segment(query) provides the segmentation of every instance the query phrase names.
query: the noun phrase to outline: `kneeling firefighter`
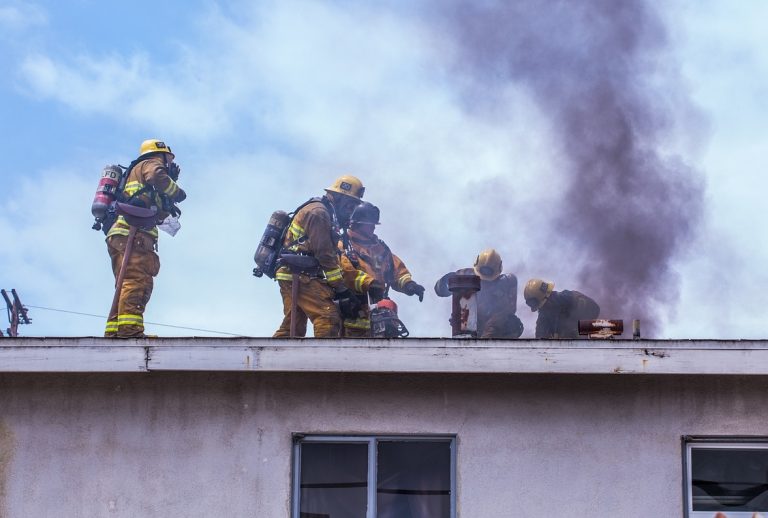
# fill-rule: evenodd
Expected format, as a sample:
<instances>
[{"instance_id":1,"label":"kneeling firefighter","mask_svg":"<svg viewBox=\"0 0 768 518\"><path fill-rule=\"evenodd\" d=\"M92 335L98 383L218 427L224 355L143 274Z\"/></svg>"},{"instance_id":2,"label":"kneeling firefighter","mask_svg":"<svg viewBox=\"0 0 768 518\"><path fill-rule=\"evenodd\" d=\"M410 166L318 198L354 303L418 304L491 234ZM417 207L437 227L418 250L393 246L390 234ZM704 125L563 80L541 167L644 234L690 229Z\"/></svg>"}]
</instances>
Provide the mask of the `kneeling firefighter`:
<instances>
[{"instance_id":1,"label":"kneeling firefighter","mask_svg":"<svg viewBox=\"0 0 768 518\"><path fill-rule=\"evenodd\" d=\"M397 317L395 304L379 304L383 300L388 300L389 288L410 296L417 295L422 302L425 288L412 280L412 276L404 263L375 233L375 227L380 224L380 209L369 202L362 202L355 209L350 219L349 231L344 234L340 247L344 254L343 259L348 260L353 268L344 268L345 281L347 285L362 297L363 307L360 318L344 319L344 337L372 337L372 327L380 328L386 337L407 337L407 330ZM372 326L372 317L369 303L377 305L374 316L380 316L384 319L391 320L393 325Z\"/></svg>"},{"instance_id":2,"label":"kneeling firefighter","mask_svg":"<svg viewBox=\"0 0 768 518\"><path fill-rule=\"evenodd\" d=\"M516 315L517 277L513 274L502 274L502 258L495 249L491 248L483 251L478 255L472 268L466 268L446 274L437 281L434 288L437 295L443 297L447 297L452 295L448 288L448 280L455 275L478 275L481 280L481 288L477 295L477 332L479 338L519 338L523 331L523 324Z\"/></svg>"},{"instance_id":3,"label":"kneeling firefighter","mask_svg":"<svg viewBox=\"0 0 768 518\"><path fill-rule=\"evenodd\" d=\"M162 140L150 139L142 142L138 158L132 162L124 173L115 194L118 205L123 207L112 224L107 220L104 224L108 251L116 280L122 279L122 287L116 286L115 300L106 325L104 337L144 337L143 314L153 291L153 278L159 273L160 263L157 253L158 227L169 215L174 217L180 214L174 204L186 199L186 192L177 185L180 168L174 162L175 157L170 148ZM133 220L129 213L142 213L143 218ZM132 242L128 243L130 235L134 236Z\"/></svg>"},{"instance_id":4,"label":"kneeling firefighter","mask_svg":"<svg viewBox=\"0 0 768 518\"><path fill-rule=\"evenodd\" d=\"M598 318L600 311L599 305L591 298L575 290L554 291L554 282L538 279L531 279L527 282L524 292L525 301L532 311L539 313L536 324L535 338L565 339L578 339L578 320L593 320Z\"/></svg>"},{"instance_id":5,"label":"kneeling firefighter","mask_svg":"<svg viewBox=\"0 0 768 518\"><path fill-rule=\"evenodd\" d=\"M308 318L312 323L315 337L340 337L342 317L355 318L360 310L360 301L344 284L338 249L341 225L347 225L352 212L363 196L364 188L359 178L347 175L339 178L326 190L325 196L311 199L297 209L285 233L275 278L279 284L283 303L284 319L273 337L306 336ZM291 332L291 319L295 329Z\"/></svg>"}]
</instances>

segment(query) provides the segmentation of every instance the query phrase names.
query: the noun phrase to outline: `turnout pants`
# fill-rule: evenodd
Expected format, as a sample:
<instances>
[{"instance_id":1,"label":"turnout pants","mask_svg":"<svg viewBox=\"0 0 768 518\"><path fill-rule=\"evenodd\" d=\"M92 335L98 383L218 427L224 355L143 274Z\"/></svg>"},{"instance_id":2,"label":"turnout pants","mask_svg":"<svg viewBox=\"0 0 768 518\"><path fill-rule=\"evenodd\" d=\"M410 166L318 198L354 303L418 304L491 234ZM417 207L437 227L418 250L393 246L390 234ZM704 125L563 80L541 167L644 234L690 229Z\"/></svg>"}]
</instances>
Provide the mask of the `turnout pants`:
<instances>
[{"instance_id":1,"label":"turnout pants","mask_svg":"<svg viewBox=\"0 0 768 518\"><path fill-rule=\"evenodd\" d=\"M319 278L311 278L306 275L299 275L298 299L296 303L296 335L300 337L306 336L307 326L307 319L312 322L315 337L339 337L341 332L341 318L337 307L333 302L334 290ZM283 302L284 318L278 330L274 333L273 337L290 337L290 330L292 303L292 281L279 280L278 282Z\"/></svg>"},{"instance_id":2,"label":"turnout pants","mask_svg":"<svg viewBox=\"0 0 768 518\"><path fill-rule=\"evenodd\" d=\"M361 309L361 316L355 319L345 319L343 322L343 336L351 338L362 338L371 337L370 307L366 302Z\"/></svg>"},{"instance_id":3,"label":"turnout pants","mask_svg":"<svg viewBox=\"0 0 768 518\"><path fill-rule=\"evenodd\" d=\"M154 238L142 232L138 232L135 237L131 257L128 263L116 313L109 315L105 330L104 337L138 337L144 335L143 313L150 298L153 288L153 278L158 274L160 266L159 256L154 252L155 242ZM127 236L115 235L107 238L107 245L115 280L119 274L127 242Z\"/></svg>"}]
</instances>

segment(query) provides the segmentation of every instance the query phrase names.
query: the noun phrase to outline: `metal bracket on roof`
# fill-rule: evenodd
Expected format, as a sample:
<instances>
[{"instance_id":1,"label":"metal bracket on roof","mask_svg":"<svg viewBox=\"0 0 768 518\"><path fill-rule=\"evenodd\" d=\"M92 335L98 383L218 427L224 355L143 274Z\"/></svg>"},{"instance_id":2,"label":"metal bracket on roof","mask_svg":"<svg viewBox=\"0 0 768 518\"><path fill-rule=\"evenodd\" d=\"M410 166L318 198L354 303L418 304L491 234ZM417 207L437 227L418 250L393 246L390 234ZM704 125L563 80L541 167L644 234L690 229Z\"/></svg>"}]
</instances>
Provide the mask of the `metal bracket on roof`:
<instances>
[{"instance_id":1,"label":"metal bracket on roof","mask_svg":"<svg viewBox=\"0 0 768 518\"><path fill-rule=\"evenodd\" d=\"M9 337L18 337L18 324L30 324L31 320L27 314L27 308L22 304L18 295L15 289L11 289L11 297L5 289L1 289L0 293L6 302L9 322L11 326L5 330ZM0 332L0 337L4 335Z\"/></svg>"}]
</instances>

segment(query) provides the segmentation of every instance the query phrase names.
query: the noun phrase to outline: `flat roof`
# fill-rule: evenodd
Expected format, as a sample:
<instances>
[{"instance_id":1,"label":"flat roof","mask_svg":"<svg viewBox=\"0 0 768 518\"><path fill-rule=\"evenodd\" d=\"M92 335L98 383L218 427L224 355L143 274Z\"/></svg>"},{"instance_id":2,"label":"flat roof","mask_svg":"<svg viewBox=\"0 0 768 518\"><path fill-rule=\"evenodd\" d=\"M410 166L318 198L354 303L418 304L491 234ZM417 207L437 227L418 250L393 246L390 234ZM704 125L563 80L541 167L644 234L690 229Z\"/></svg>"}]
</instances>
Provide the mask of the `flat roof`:
<instances>
[{"instance_id":1,"label":"flat roof","mask_svg":"<svg viewBox=\"0 0 768 518\"><path fill-rule=\"evenodd\" d=\"M194 337L133 339L108 339L97 337L60 338L0 338L0 372L105 372L210 371L424 373L495 373L610 374L627 374L768 375L768 340L484 340L439 338L379 339L330 339L216 338Z\"/></svg>"}]
</instances>

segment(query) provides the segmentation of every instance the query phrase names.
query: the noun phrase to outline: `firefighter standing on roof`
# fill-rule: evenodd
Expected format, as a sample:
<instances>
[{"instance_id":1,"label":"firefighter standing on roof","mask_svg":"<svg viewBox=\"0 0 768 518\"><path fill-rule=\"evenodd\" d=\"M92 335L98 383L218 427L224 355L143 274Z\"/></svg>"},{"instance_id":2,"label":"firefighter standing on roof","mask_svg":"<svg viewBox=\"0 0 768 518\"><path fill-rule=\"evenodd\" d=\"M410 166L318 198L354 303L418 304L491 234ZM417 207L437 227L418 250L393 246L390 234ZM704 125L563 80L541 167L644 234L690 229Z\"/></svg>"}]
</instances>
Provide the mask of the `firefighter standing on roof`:
<instances>
[{"instance_id":1,"label":"firefighter standing on roof","mask_svg":"<svg viewBox=\"0 0 768 518\"><path fill-rule=\"evenodd\" d=\"M296 309L297 326L296 331L297 336L306 336L307 318L312 322L315 337L340 337L342 314L352 317L358 314L361 305L354 295L344 284L338 249L340 225L347 225L352 212L363 196L364 188L360 180L353 176L341 176L326 190L325 196L311 200L297 211L288 229L283 246L288 255L280 264L287 264L291 254L308 255L317 259L317 267L300 272L297 300L292 301L292 272L289 266L280 267L275 277L279 283L284 309L284 319L273 337L289 337L292 308Z\"/></svg>"},{"instance_id":2,"label":"firefighter standing on roof","mask_svg":"<svg viewBox=\"0 0 768 518\"><path fill-rule=\"evenodd\" d=\"M578 320L592 320L598 318L600 309L596 302L580 292L565 290L558 292L554 291L554 282L545 281L540 279L532 279L527 282L524 292L524 296L526 303L534 312L538 311L535 338L551 338L578 339Z\"/></svg>"},{"instance_id":3,"label":"firefighter standing on roof","mask_svg":"<svg viewBox=\"0 0 768 518\"><path fill-rule=\"evenodd\" d=\"M399 257L392 253L388 246L375 234L375 226L379 224L380 214L379 208L369 202L363 202L355 208L351 216L349 228L340 246L344 254L343 263L349 262L352 268L344 267L345 281L350 288L363 297L363 306L362 315L358 318L344 320L344 337L371 337L369 298L371 303L376 303L387 296L390 288L410 296L417 295L422 302L425 288L412 280L412 275Z\"/></svg>"},{"instance_id":4,"label":"firefighter standing on roof","mask_svg":"<svg viewBox=\"0 0 768 518\"><path fill-rule=\"evenodd\" d=\"M523 333L523 325L516 313L517 279L514 274L502 274L502 259L496 250L491 248L483 251L477 256L473 268L465 268L445 275L435 283L435 291L438 296L447 297L452 295L448 288L448 281L451 276L458 275L478 275L481 280L481 288L477 295L478 338L517 338Z\"/></svg>"},{"instance_id":5,"label":"firefighter standing on roof","mask_svg":"<svg viewBox=\"0 0 768 518\"><path fill-rule=\"evenodd\" d=\"M159 273L160 263L157 253L158 226L141 227L134 237L133 250L127 266L116 313L109 315L105 331L105 337L144 337L143 315L153 289L153 278ZM173 203L183 201L187 195L170 175L178 177L179 167L173 163L175 156L164 142L151 138L140 145L139 157L130 165L122 196L127 203L147 208L158 207L157 222L163 221L169 214L163 209L168 207L168 203L163 203L163 197ZM119 216L108 231L106 241L115 279L119 275L129 232L129 225L123 216Z\"/></svg>"}]
</instances>

